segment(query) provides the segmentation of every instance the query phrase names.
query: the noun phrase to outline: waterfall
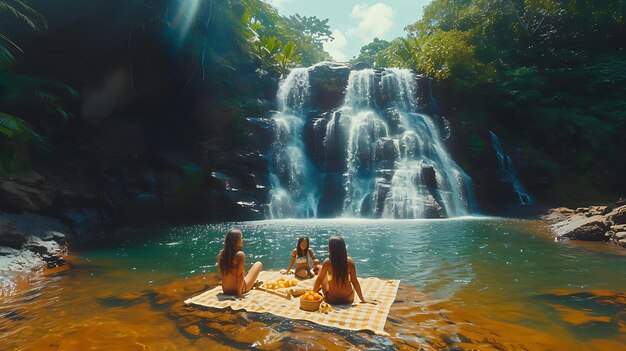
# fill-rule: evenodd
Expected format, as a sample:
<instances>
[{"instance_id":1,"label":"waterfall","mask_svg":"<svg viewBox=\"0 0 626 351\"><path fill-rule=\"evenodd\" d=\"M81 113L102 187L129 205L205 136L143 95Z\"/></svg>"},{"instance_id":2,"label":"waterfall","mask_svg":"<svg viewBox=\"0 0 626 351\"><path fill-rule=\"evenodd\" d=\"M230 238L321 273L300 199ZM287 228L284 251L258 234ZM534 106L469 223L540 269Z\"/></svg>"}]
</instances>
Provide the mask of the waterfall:
<instances>
[{"instance_id":1,"label":"waterfall","mask_svg":"<svg viewBox=\"0 0 626 351\"><path fill-rule=\"evenodd\" d=\"M304 68L298 68L292 70L288 76L280 83L277 95L277 100L279 111L273 115L274 139L270 161L270 182L271 186L269 210L271 218L310 217L315 217L317 208L315 196L316 191L314 181L310 178L311 170L310 163L305 155L304 146L302 135L304 124L303 113L309 99L310 91L308 69Z\"/></svg>"},{"instance_id":2,"label":"waterfall","mask_svg":"<svg viewBox=\"0 0 626 351\"><path fill-rule=\"evenodd\" d=\"M331 217L440 218L466 215L471 211L473 204L471 180L452 159L446 149L438 127L430 117L420 112L417 96L415 76L409 70L395 69L350 71L348 78L343 104L333 111L315 115L309 107L311 96L308 69L293 70L280 84L277 99L280 111L273 116L275 135L270 167L271 193L270 213L273 218L296 217Z\"/></svg>"},{"instance_id":3,"label":"waterfall","mask_svg":"<svg viewBox=\"0 0 626 351\"><path fill-rule=\"evenodd\" d=\"M517 194L520 204L524 205L531 204L532 200L517 176L511 157L505 153L497 135L489 130L492 142L492 145L497 157L499 169L503 175L506 182L511 184L515 193Z\"/></svg>"}]
</instances>

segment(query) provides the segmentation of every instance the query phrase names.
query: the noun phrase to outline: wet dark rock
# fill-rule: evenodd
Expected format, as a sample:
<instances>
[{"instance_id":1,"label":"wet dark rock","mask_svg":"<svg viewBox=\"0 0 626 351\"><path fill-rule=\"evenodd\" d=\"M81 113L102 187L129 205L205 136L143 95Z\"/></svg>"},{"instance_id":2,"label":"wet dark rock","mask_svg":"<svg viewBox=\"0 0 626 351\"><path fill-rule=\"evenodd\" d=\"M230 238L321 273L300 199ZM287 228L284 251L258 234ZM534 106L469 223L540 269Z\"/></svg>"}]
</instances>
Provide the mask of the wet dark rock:
<instances>
[{"instance_id":1,"label":"wet dark rock","mask_svg":"<svg viewBox=\"0 0 626 351\"><path fill-rule=\"evenodd\" d=\"M325 175L324 174L323 184L321 190L322 195L321 196L318 204L317 213L318 217L323 218L330 218L339 216L342 213L345 194L342 175L330 173Z\"/></svg>"},{"instance_id":2,"label":"wet dark rock","mask_svg":"<svg viewBox=\"0 0 626 351\"><path fill-rule=\"evenodd\" d=\"M446 218L447 215L443 207L437 199L432 195L428 195L425 200L425 218Z\"/></svg>"},{"instance_id":3,"label":"wet dark rock","mask_svg":"<svg viewBox=\"0 0 626 351\"><path fill-rule=\"evenodd\" d=\"M32 171L22 173L9 175L9 179L18 183L29 187L40 188L45 186L47 182L46 178L42 175L36 172Z\"/></svg>"},{"instance_id":4,"label":"wet dark rock","mask_svg":"<svg viewBox=\"0 0 626 351\"><path fill-rule=\"evenodd\" d=\"M352 65L352 69L355 70L371 69L372 67L372 65L366 62L357 62L356 64Z\"/></svg>"},{"instance_id":5,"label":"wet dark rock","mask_svg":"<svg viewBox=\"0 0 626 351\"><path fill-rule=\"evenodd\" d=\"M65 224L72 228L72 231L76 239L83 240L98 236L101 232L105 224L103 214L98 209L90 208L67 208L62 211L61 217Z\"/></svg>"},{"instance_id":6,"label":"wet dark rock","mask_svg":"<svg viewBox=\"0 0 626 351\"><path fill-rule=\"evenodd\" d=\"M425 185L428 189L436 189L438 188L437 184L436 173L433 167L423 167L422 170L420 178L421 178L421 183Z\"/></svg>"},{"instance_id":7,"label":"wet dark rock","mask_svg":"<svg viewBox=\"0 0 626 351\"><path fill-rule=\"evenodd\" d=\"M626 224L626 205L624 205L614 209L606 215L607 220L611 223L618 224Z\"/></svg>"},{"instance_id":8,"label":"wet dark rock","mask_svg":"<svg viewBox=\"0 0 626 351\"><path fill-rule=\"evenodd\" d=\"M62 264L61 259L67 252L65 236L62 232L68 229L57 219L29 213L19 214L0 213L0 271L14 271L27 272L40 267L46 267L50 261L52 265Z\"/></svg>"},{"instance_id":9,"label":"wet dark rock","mask_svg":"<svg viewBox=\"0 0 626 351\"><path fill-rule=\"evenodd\" d=\"M243 131L247 138L246 143L251 149L262 150L265 154L269 149L273 141L272 121L268 118L246 118L242 126Z\"/></svg>"},{"instance_id":10,"label":"wet dark rock","mask_svg":"<svg viewBox=\"0 0 626 351\"><path fill-rule=\"evenodd\" d=\"M23 211L36 212L43 212L52 208L52 195L50 191L35 188L17 183L13 181L0 181L0 210L3 210L7 212L18 213Z\"/></svg>"},{"instance_id":11,"label":"wet dark rock","mask_svg":"<svg viewBox=\"0 0 626 351\"><path fill-rule=\"evenodd\" d=\"M326 136L326 130L330 117L330 113L327 113L320 116L312 118L305 124L303 133L304 135L305 151L308 157L316 167L322 167L326 159L326 149L324 143Z\"/></svg>"},{"instance_id":12,"label":"wet dark rock","mask_svg":"<svg viewBox=\"0 0 626 351\"><path fill-rule=\"evenodd\" d=\"M94 208L98 208L106 206L106 202L98 195L92 192L88 191L75 191L68 189L60 189L54 193L54 201L55 207L70 207L87 208L91 207Z\"/></svg>"},{"instance_id":13,"label":"wet dark rock","mask_svg":"<svg viewBox=\"0 0 626 351\"><path fill-rule=\"evenodd\" d=\"M316 108L323 111L329 111L340 106L342 103L350 72L350 68L345 65L336 63L327 62L316 65L310 69L309 74L311 98L312 105Z\"/></svg>"},{"instance_id":14,"label":"wet dark rock","mask_svg":"<svg viewBox=\"0 0 626 351\"><path fill-rule=\"evenodd\" d=\"M375 153L376 160L380 165L381 167L390 168L394 168L394 163L398 156L396 146L393 139L389 138L380 138L376 143L376 148Z\"/></svg>"},{"instance_id":15,"label":"wet dark rock","mask_svg":"<svg viewBox=\"0 0 626 351\"><path fill-rule=\"evenodd\" d=\"M401 120L399 112L396 108L388 108L385 112L384 116L387 122L389 129L390 135L395 135L400 134L404 132L404 128L400 126Z\"/></svg>"},{"instance_id":16,"label":"wet dark rock","mask_svg":"<svg viewBox=\"0 0 626 351\"><path fill-rule=\"evenodd\" d=\"M10 221L4 218L0 217L0 246L4 246L12 248L17 249L21 248L26 239L23 233Z\"/></svg>"}]
</instances>

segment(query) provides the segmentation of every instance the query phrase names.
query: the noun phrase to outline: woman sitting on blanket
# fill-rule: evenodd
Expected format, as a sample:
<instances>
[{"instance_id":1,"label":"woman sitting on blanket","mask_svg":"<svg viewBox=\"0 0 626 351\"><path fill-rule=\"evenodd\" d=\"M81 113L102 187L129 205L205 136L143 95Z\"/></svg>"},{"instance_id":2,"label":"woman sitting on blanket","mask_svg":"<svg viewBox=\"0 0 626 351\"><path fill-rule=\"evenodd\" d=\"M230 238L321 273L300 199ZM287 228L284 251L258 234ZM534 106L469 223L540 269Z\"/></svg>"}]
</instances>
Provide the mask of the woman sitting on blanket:
<instances>
[{"instance_id":1,"label":"woman sitting on blanket","mask_svg":"<svg viewBox=\"0 0 626 351\"><path fill-rule=\"evenodd\" d=\"M354 291L356 291L361 303L375 303L364 300L360 285L357 278L356 269L353 259L347 255L346 245L344 239L339 236L334 236L329 239L329 244L328 248L329 254L329 258L325 259L317 278L314 284L313 291L319 291L321 286L326 301L331 304L351 304L354 300Z\"/></svg>"},{"instance_id":2,"label":"woman sitting on blanket","mask_svg":"<svg viewBox=\"0 0 626 351\"><path fill-rule=\"evenodd\" d=\"M306 278L311 278L318 273L321 267L320 262L315 256L314 251L309 246L309 239L306 235L299 238L296 248L292 252L291 260L286 271L281 271L282 274L288 274L295 261L296 264L295 276L305 279ZM314 268L312 270L309 264L309 256L313 263Z\"/></svg>"},{"instance_id":3,"label":"woman sitting on blanket","mask_svg":"<svg viewBox=\"0 0 626 351\"><path fill-rule=\"evenodd\" d=\"M241 296L251 290L262 268L262 265L259 261L254 263L247 274L244 273L245 255L242 250L243 246L243 239L242 232L238 229L231 229L226 233L224 245L218 256L218 267L222 277L222 287L224 294Z\"/></svg>"}]
</instances>

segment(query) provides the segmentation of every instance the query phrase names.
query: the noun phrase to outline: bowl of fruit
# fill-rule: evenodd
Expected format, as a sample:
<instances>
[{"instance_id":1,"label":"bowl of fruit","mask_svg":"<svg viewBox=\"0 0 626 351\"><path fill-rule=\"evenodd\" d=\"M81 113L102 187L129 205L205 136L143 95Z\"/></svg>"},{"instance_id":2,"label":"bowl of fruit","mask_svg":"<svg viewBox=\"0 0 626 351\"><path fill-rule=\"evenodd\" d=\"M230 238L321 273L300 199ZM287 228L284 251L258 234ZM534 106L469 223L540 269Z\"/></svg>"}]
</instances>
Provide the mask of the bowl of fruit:
<instances>
[{"instance_id":1,"label":"bowl of fruit","mask_svg":"<svg viewBox=\"0 0 626 351\"><path fill-rule=\"evenodd\" d=\"M312 291L308 291L300 296L300 309L307 311L317 311L323 299L319 293Z\"/></svg>"}]
</instances>

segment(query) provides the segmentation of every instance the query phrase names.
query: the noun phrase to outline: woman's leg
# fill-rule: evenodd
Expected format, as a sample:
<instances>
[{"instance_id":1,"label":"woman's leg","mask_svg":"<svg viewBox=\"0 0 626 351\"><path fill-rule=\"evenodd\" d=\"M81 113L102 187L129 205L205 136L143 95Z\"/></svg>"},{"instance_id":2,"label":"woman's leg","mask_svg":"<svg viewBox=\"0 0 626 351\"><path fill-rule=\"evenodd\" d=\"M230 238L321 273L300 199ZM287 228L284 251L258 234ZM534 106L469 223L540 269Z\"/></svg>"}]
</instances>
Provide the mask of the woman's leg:
<instances>
[{"instance_id":1,"label":"woman's leg","mask_svg":"<svg viewBox=\"0 0 626 351\"><path fill-rule=\"evenodd\" d=\"M262 269L262 263L260 262L255 262L250 269L246 275L244 279L245 285L243 293L245 293L251 290L252 289L257 278Z\"/></svg>"},{"instance_id":2,"label":"woman's leg","mask_svg":"<svg viewBox=\"0 0 626 351\"><path fill-rule=\"evenodd\" d=\"M309 276L308 269L304 268L299 268L301 269L296 269L295 273L294 273L296 277L298 277L304 279L309 278Z\"/></svg>"}]
</instances>

